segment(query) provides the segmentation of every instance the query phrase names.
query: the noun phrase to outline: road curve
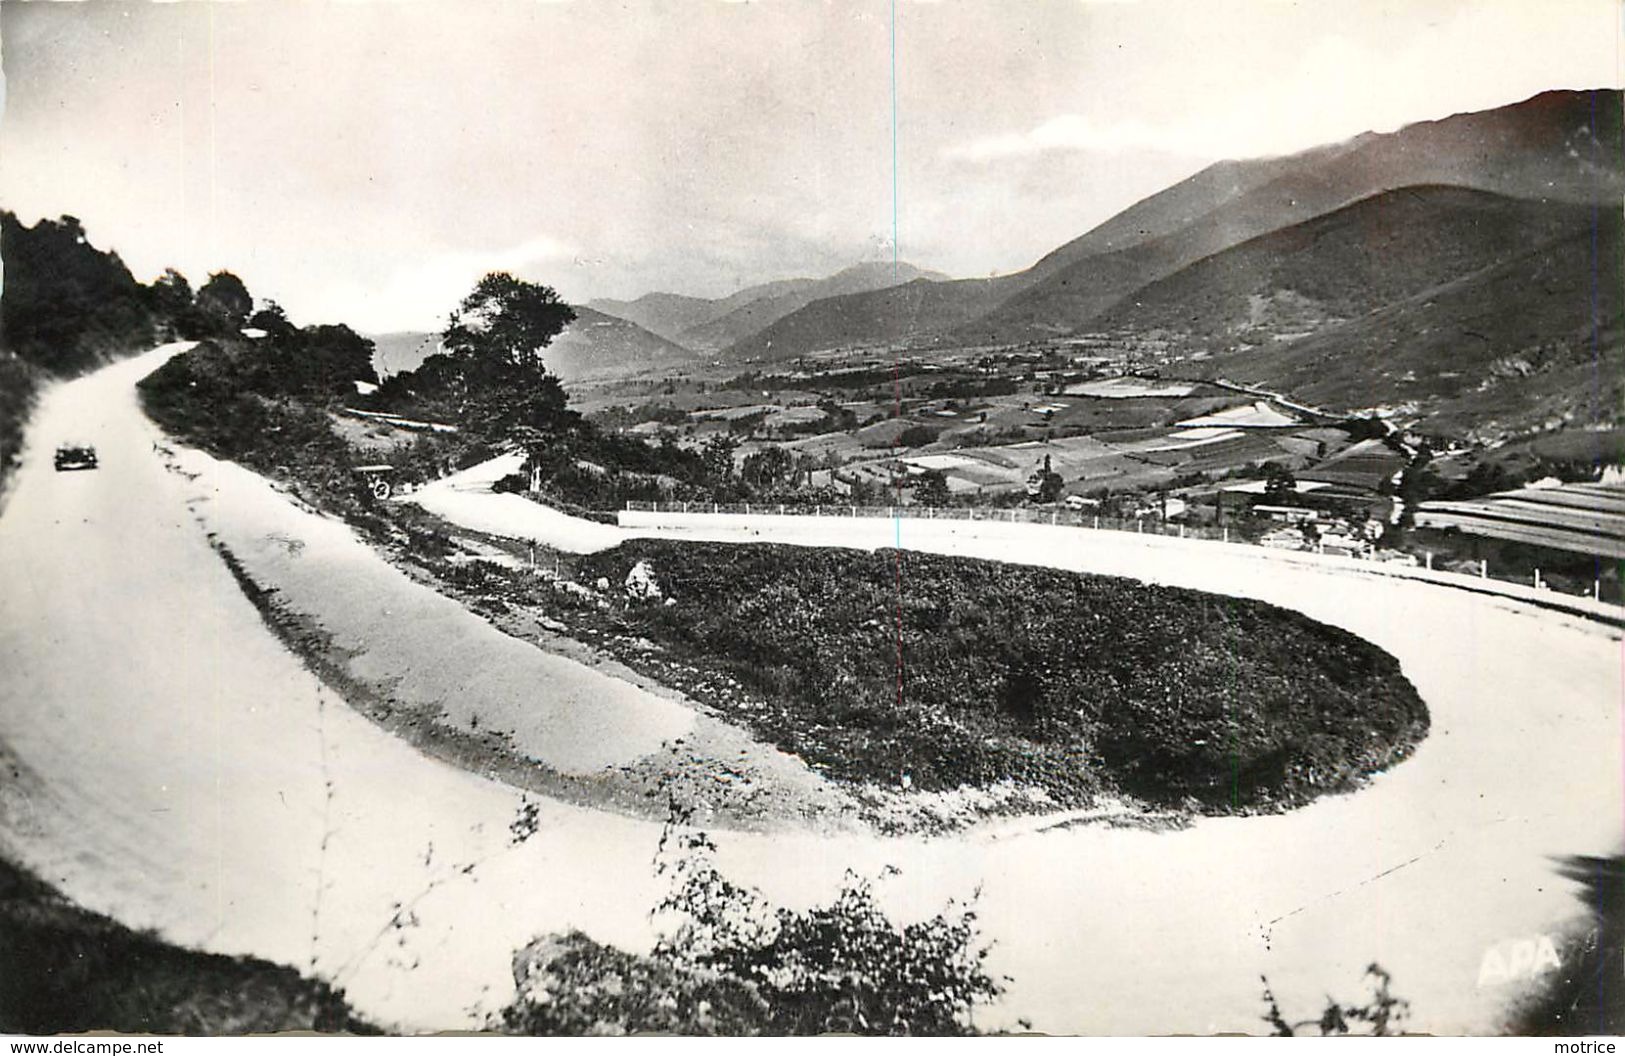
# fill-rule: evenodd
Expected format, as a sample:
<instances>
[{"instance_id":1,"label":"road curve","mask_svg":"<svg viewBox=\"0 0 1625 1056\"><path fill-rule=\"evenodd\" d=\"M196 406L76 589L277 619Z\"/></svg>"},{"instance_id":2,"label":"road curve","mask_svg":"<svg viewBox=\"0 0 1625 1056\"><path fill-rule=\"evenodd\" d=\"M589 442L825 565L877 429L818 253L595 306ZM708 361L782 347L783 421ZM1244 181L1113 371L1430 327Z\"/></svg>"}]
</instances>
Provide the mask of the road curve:
<instances>
[{"instance_id":1,"label":"road curve","mask_svg":"<svg viewBox=\"0 0 1625 1056\"><path fill-rule=\"evenodd\" d=\"M30 447L0 521L0 748L10 778L0 793L0 841L85 906L191 946L271 957L338 981L363 1013L404 1030L470 1026L505 997L510 953L536 933L572 925L630 947L647 942L655 825L546 801L534 839L511 846L517 792L419 755L336 700L268 633L186 508L187 482L164 470L132 386L167 353L162 350L46 392L30 430ZM1350 994L1366 962L1380 960L1415 1007L1414 1028L1448 1033L1496 1031L1509 990L1478 982L1485 951L1564 926L1580 909L1554 857L1618 852L1622 829L1619 638L1591 624L1460 591L1304 569L1269 569L1246 551L1181 556L1045 528L832 524L776 528L764 521L708 531L718 537L881 545L903 545L1141 576L1282 603L1366 636L1396 654L1433 711L1433 732L1414 758L1362 791L1279 816L1203 820L1186 831L1161 834L1097 827L991 830L952 840L728 834L720 840L725 868L793 905L829 896L848 866L872 873L888 862L904 870L882 890L899 915L925 914L981 885L980 922L997 944L989 966L1015 980L988 1026L1026 1018L1043 1031L1112 1033L1259 1030L1258 975L1268 973L1289 1012L1311 1015L1327 990ZM96 443L104 461L98 472L54 474L49 451L69 436Z\"/></svg>"}]
</instances>

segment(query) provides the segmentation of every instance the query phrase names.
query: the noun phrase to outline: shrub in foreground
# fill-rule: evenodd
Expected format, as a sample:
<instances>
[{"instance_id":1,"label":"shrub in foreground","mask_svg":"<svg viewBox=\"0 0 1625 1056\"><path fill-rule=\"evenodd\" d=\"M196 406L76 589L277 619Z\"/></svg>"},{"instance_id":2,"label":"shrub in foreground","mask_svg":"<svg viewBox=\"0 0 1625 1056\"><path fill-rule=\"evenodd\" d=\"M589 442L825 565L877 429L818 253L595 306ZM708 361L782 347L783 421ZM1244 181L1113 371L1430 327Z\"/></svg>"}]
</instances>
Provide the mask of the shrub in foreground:
<instances>
[{"instance_id":1,"label":"shrub in foreground","mask_svg":"<svg viewBox=\"0 0 1625 1056\"><path fill-rule=\"evenodd\" d=\"M516 999L501 1014L499 1027L512 1033L562 1035L650 1032L733 1035L842 1033L937 1036L976 1033L971 1018L976 1007L1000 995L1003 987L983 969L987 948L979 943L974 909L956 905L928 920L899 926L878 906L872 884L849 873L842 891L832 903L801 912L771 905L758 892L738 886L722 875L713 862L714 847L705 834L667 829L657 867L671 878L671 892L655 913L675 925L645 957L603 945L578 932L539 939L515 957Z\"/></svg>"}]
</instances>

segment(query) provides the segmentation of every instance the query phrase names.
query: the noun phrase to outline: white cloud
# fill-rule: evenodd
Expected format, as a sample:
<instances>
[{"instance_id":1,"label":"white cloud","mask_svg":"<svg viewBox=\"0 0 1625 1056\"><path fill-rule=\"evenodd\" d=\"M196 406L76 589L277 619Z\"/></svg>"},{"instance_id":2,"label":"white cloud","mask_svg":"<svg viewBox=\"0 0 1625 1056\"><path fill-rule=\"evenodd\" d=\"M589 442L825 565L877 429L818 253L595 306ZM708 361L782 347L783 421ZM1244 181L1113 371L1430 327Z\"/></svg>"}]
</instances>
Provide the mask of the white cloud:
<instances>
[{"instance_id":1,"label":"white cloud","mask_svg":"<svg viewBox=\"0 0 1625 1056\"><path fill-rule=\"evenodd\" d=\"M538 236L518 245L489 254L463 253L450 255L456 260L479 267L478 261L485 261L484 271L499 270L518 272L531 265L557 262L574 259L578 252L572 247L558 240L545 236Z\"/></svg>"},{"instance_id":2,"label":"white cloud","mask_svg":"<svg viewBox=\"0 0 1625 1056\"><path fill-rule=\"evenodd\" d=\"M539 236L516 245L491 251L455 251L423 256L395 267L376 284L360 282L330 291L331 303L318 306L326 314L337 313L363 331L438 327L485 273L504 270L520 277L546 278L535 273L545 266L574 261L578 252L566 243L546 236Z\"/></svg>"},{"instance_id":3,"label":"white cloud","mask_svg":"<svg viewBox=\"0 0 1625 1056\"><path fill-rule=\"evenodd\" d=\"M1149 149L1188 152L1207 136L1191 136L1193 129L1161 128L1139 120L1101 122L1081 114L1069 113L1050 118L1027 132L984 137L946 150L947 157L969 160L984 160L1057 151L1089 150L1113 153Z\"/></svg>"}]
</instances>

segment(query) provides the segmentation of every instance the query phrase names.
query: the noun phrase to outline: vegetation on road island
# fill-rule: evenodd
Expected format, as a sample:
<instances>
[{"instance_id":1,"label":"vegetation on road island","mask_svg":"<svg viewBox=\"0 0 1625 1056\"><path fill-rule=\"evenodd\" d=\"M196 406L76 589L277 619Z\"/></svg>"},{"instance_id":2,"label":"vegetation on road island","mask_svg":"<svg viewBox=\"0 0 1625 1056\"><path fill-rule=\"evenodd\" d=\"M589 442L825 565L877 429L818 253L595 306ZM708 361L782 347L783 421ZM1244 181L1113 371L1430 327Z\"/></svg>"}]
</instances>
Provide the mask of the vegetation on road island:
<instances>
[{"instance_id":1,"label":"vegetation on road island","mask_svg":"<svg viewBox=\"0 0 1625 1056\"><path fill-rule=\"evenodd\" d=\"M1356 636L1270 605L1113 578L926 553L636 539L576 562L578 580L621 583L640 560L650 563L670 604L630 604L616 616L629 630L685 662L719 668L761 699L722 701L729 718L841 779L931 790L990 785L1006 779L1042 788L1059 804L1083 804L1100 791L1122 792L1158 805L1192 804L1213 811L1279 808L1347 788L1406 757L1428 729L1426 708L1391 656Z\"/></svg>"}]
</instances>

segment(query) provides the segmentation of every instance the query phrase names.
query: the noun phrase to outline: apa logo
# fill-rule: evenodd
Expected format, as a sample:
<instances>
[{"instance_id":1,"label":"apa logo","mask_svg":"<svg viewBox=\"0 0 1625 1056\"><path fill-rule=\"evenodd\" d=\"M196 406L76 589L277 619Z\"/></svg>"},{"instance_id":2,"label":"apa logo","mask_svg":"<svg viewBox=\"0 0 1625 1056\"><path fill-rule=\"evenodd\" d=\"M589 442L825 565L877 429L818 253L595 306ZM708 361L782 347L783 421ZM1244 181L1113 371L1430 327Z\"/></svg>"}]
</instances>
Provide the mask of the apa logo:
<instances>
[{"instance_id":1,"label":"apa logo","mask_svg":"<svg viewBox=\"0 0 1625 1056\"><path fill-rule=\"evenodd\" d=\"M1481 987L1534 978L1546 971L1560 969L1561 963L1554 943L1548 935L1502 942L1487 949L1481 962L1477 983Z\"/></svg>"}]
</instances>

